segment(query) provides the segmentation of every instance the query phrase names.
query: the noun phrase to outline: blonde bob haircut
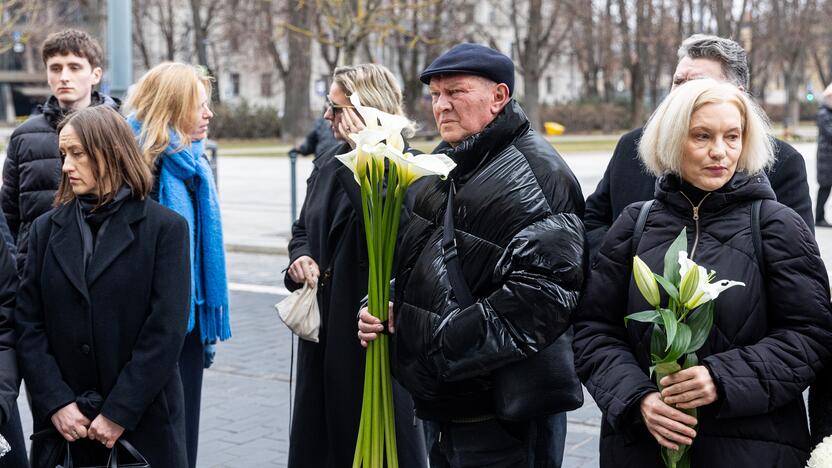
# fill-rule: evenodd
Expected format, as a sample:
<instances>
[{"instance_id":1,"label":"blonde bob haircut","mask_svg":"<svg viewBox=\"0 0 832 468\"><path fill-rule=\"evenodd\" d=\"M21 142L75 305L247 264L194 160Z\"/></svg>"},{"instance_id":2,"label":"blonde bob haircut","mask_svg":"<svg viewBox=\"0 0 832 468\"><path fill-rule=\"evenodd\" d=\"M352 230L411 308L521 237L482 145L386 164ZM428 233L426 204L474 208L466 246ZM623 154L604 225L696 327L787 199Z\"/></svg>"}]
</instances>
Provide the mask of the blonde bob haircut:
<instances>
[{"instance_id":1,"label":"blonde bob haircut","mask_svg":"<svg viewBox=\"0 0 832 468\"><path fill-rule=\"evenodd\" d=\"M774 157L770 124L766 115L746 93L730 83L717 81L709 78L690 80L673 90L662 102L649 119L638 147L639 156L648 170L657 177L670 173L681 175L681 166L685 145L689 135L691 116L699 109L708 104L731 103L740 111L742 122L742 149L736 169L754 176L769 167L774 162Z\"/></svg>"},{"instance_id":2,"label":"blonde bob haircut","mask_svg":"<svg viewBox=\"0 0 832 468\"><path fill-rule=\"evenodd\" d=\"M151 167L170 143L169 128L177 136L182 146L189 146L191 142L188 131L202 104L199 100L199 83L203 84L210 100L212 80L203 68L184 63L164 62L154 67L144 74L129 94L125 106L126 113L135 113L136 119L142 123L139 139L143 159Z\"/></svg>"},{"instance_id":3,"label":"blonde bob haircut","mask_svg":"<svg viewBox=\"0 0 832 468\"><path fill-rule=\"evenodd\" d=\"M398 81L389 69L379 64L366 63L352 66L344 66L336 68L333 75L333 82L338 85L348 98L356 92L363 106L373 107L389 114L405 116L402 106L403 96ZM403 136L412 137L416 129L412 125L403 132Z\"/></svg>"}]
</instances>

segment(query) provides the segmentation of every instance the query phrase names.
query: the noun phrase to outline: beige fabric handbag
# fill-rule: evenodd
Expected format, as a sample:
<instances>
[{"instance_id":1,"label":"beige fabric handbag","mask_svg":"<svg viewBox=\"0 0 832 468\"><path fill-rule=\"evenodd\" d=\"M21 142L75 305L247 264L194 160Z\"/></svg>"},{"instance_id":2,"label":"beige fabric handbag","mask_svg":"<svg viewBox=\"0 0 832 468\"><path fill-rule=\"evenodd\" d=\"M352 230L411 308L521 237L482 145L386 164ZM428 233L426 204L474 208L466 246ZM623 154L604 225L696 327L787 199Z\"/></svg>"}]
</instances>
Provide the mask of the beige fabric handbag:
<instances>
[{"instance_id":1,"label":"beige fabric handbag","mask_svg":"<svg viewBox=\"0 0 832 468\"><path fill-rule=\"evenodd\" d=\"M275 307L281 319L290 330L300 338L317 343L321 320L316 296L317 286L310 288L305 282L303 288L294 291L287 297L275 305Z\"/></svg>"}]
</instances>

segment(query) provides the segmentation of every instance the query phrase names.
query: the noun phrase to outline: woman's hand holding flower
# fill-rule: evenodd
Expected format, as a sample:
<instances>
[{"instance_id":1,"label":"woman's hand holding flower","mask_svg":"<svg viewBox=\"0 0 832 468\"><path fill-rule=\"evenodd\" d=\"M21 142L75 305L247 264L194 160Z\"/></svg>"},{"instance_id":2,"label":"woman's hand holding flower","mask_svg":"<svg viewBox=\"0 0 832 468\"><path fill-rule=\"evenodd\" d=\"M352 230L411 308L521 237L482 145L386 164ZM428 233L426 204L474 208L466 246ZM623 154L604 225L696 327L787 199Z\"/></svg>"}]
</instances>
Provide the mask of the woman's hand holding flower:
<instances>
[{"instance_id":1,"label":"woman's hand holding flower","mask_svg":"<svg viewBox=\"0 0 832 468\"><path fill-rule=\"evenodd\" d=\"M697 425L697 420L693 417L664 403L659 392L654 392L645 396L641 401L640 408L643 419L649 431L661 446L674 450L679 449L679 444L686 445L691 445L696 435L696 431L691 427Z\"/></svg>"},{"instance_id":2,"label":"woman's hand holding flower","mask_svg":"<svg viewBox=\"0 0 832 468\"><path fill-rule=\"evenodd\" d=\"M662 398L665 403L681 409L693 409L713 403L717 398L717 393L715 385L709 371L706 367L699 365L682 370L663 378L660 383L664 388L661 393Z\"/></svg>"}]
</instances>

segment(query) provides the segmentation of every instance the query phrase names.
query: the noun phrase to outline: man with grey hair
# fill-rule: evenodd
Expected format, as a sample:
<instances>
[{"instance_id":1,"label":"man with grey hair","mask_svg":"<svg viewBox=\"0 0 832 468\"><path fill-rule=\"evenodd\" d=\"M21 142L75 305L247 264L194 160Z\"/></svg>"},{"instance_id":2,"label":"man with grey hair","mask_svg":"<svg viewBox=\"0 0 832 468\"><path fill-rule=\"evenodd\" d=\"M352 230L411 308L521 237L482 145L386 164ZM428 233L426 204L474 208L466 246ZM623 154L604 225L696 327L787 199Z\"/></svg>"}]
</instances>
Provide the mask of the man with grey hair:
<instances>
[{"instance_id":1,"label":"man with grey hair","mask_svg":"<svg viewBox=\"0 0 832 468\"><path fill-rule=\"evenodd\" d=\"M605 172L594 193L588 197L584 219L591 257L596 255L609 228L624 208L632 203L652 199L656 178L645 170L638 156L638 143L644 129L638 128L621 137ZM735 41L711 35L695 34L684 40L678 51L679 60L673 78L672 89L692 79L707 78L728 81L747 91L749 87L749 75L746 51ZM814 228L812 210L804 159L791 145L776 138L774 146L776 161L766 173L779 202L791 208L801 216L810 228Z\"/></svg>"}]
</instances>

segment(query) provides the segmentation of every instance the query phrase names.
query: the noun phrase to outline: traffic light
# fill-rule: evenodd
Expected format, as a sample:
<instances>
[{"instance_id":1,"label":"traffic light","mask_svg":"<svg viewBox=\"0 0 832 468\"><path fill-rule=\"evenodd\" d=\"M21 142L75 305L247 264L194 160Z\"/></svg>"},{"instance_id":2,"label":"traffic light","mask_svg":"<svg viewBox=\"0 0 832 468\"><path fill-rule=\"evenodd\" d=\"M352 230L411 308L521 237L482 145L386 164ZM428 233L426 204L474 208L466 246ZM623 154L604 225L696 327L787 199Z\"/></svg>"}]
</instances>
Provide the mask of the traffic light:
<instances>
[{"instance_id":1,"label":"traffic light","mask_svg":"<svg viewBox=\"0 0 832 468\"><path fill-rule=\"evenodd\" d=\"M808 90L806 96L806 101L811 103L814 99L814 95L812 91L810 90Z\"/></svg>"}]
</instances>

